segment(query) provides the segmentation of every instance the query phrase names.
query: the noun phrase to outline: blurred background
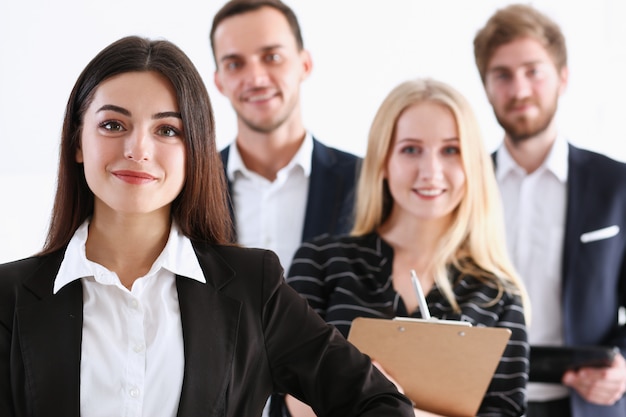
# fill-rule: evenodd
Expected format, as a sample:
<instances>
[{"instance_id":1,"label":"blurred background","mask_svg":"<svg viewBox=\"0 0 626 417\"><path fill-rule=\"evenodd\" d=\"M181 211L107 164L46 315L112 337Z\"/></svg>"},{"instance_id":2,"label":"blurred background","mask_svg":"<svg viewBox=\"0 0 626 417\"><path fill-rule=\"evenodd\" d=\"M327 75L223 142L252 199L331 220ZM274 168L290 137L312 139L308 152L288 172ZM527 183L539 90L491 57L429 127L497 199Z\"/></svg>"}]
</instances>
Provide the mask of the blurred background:
<instances>
[{"instance_id":1,"label":"blurred background","mask_svg":"<svg viewBox=\"0 0 626 417\"><path fill-rule=\"evenodd\" d=\"M212 17L225 1L179 0L175 2L160 0L112 0L105 2L87 0L2 1L0 5L0 120L0 263L32 255L42 246L48 224L55 184L59 140L65 105L74 82L86 64L105 46L127 34L169 39L186 52L197 66L207 85L216 117L218 147L222 148L234 139L236 132L235 116L229 103L216 89L213 83L214 67L208 37ZM489 151L496 148L503 136L485 96L473 59L472 43L475 33L495 10L515 1L497 0L398 0L376 1L348 0L286 0L298 16L303 32L305 46L312 54L314 65L311 77L302 85L302 96L305 125L318 138L328 144L362 156L365 152L367 134L373 116L385 96L395 85L409 78L428 76L450 83L464 94L475 107ZM626 107L626 0L537 0L530 3L556 20L565 32L569 53L570 84L560 103L558 117L560 129L572 143L626 161L626 138L622 120Z\"/></svg>"}]
</instances>

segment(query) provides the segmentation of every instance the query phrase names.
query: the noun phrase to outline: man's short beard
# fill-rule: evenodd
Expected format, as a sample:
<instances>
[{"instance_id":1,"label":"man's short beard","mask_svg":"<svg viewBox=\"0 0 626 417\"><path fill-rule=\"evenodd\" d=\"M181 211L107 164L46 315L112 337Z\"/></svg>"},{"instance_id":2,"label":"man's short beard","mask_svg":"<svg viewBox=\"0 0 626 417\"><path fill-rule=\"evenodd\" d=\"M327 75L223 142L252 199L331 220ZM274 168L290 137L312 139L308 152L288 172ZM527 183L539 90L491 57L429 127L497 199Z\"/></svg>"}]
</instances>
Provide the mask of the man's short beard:
<instances>
[{"instance_id":1,"label":"man's short beard","mask_svg":"<svg viewBox=\"0 0 626 417\"><path fill-rule=\"evenodd\" d=\"M514 144L518 144L536 136L546 131L550 125L554 116L554 112L550 117L542 118L535 123L530 123L527 121L514 123L510 123L496 115L497 120L507 135ZM521 127L520 124L524 124Z\"/></svg>"},{"instance_id":2,"label":"man's short beard","mask_svg":"<svg viewBox=\"0 0 626 417\"><path fill-rule=\"evenodd\" d=\"M286 122L287 118L288 117L284 117L278 120L274 120L268 123L262 124L253 122L239 115L240 120L251 130L257 133L268 134L273 132Z\"/></svg>"},{"instance_id":3,"label":"man's short beard","mask_svg":"<svg viewBox=\"0 0 626 417\"><path fill-rule=\"evenodd\" d=\"M524 116L511 122L494 111L497 121L514 144L518 144L534 137L544 132L548 129L554 118L557 110L558 102L558 96L557 94L549 107L545 109L539 108L540 112L539 115L536 119L529 119ZM512 108L514 106L508 106Z\"/></svg>"}]
</instances>

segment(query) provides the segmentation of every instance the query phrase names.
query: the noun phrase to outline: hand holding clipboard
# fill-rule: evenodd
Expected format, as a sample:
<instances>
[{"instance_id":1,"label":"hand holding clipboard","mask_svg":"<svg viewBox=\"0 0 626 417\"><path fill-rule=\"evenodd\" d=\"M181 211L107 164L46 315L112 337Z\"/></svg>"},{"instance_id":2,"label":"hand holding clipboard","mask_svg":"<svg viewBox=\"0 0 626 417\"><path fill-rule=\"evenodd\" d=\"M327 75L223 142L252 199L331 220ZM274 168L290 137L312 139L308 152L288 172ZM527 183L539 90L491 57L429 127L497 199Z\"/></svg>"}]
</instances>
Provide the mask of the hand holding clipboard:
<instances>
[{"instance_id":1,"label":"hand holding clipboard","mask_svg":"<svg viewBox=\"0 0 626 417\"><path fill-rule=\"evenodd\" d=\"M413 281L424 319L400 318L391 319L358 318L353 321L348 338L355 346L375 360L404 388L405 393L415 404L417 408L435 413L453 417L471 417L475 416L503 353L511 334L510 329L487 327L474 327L468 322L440 320L431 317L419 282ZM412 271L412 280L417 278Z\"/></svg>"}]
</instances>

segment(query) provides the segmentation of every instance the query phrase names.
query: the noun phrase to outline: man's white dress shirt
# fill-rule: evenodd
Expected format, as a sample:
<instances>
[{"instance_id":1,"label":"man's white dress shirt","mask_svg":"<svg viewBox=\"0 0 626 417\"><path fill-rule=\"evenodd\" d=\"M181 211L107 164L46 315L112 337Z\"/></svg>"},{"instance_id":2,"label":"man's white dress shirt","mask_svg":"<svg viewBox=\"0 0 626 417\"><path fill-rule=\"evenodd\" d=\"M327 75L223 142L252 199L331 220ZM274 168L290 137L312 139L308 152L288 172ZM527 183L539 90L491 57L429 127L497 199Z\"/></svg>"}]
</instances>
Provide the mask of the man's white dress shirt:
<instances>
[{"instance_id":1,"label":"man's white dress shirt","mask_svg":"<svg viewBox=\"0 0 626 417\"><path fill-rule=\"evenodd\" d=\"M532 322L528 329L529 341L531 345L563 345L562 295L562 259L567 199L566 195L568 164L568 145L564 137L558 136L543 164L536 170L529 174L515 162L504 145L497 151L497 164L496 175L503 202L505 218L507 244L512 260L527 288L532 308ZM559 384L548 384L528 383L528 397L530 401L545 401L564 397L568 395L567 389Z\"/></svg>"},{"instance_id":2,"label":"man's white dress shirt","mask_svg":"<svg viewBox=\"0 0 626 417\"><path fill-rule=\"evenodd\" d=\"M307 133L301 146L290 162L278 172L275 180L271 181L248 169L244 164L236 144L231 145L227 165L227 174L232 184L232 194L238 243L246 247L255 247L269 249L277 254L285 270L289 269L294 253L301 245L306 211L313 146L312 136Z\"/></svg>"}]
</instances>

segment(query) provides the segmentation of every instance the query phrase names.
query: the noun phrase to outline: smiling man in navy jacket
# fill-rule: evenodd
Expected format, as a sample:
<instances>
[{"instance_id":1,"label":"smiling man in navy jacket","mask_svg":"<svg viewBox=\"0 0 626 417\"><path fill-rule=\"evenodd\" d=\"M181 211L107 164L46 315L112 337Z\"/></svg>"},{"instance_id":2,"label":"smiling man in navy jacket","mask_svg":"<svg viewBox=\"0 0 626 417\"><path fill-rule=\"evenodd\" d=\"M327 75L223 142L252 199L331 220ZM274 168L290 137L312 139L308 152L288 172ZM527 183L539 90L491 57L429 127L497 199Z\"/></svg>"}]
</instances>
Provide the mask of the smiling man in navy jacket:
<instances>
[{"instance_id":1,"label":"smiling man in navy jacket","mask_svg":"<svg viewBox=\"0 0 626 417\"><path fill-rule=\"evenodd\" d=\"M278 0L232 0L225 4L214 17L210 35L216 66L214 78L218 90L229 99L237 115L237 136L235 142L221 152L229 184L238 243L246 246L268 248L277 253L285 270L289 267L294 253L303 241L324 233L334 234L345 233L350 230L353 201L353 189L360 159L353 155L325 146L305 130L301 116L300 85L309 75L312 69L312 61L309 52L304 49L299 25L293 10Z\"/></svg>"},{"instance_id":2,"label":"smiling man in navy jacket","mask_svg":"<svg viewBox=\"0 0 626 417\"><path fill-rule=\"evenodd\" d=\"M626 247L626 165L601 155L572 146L558 133L555 118L558 101L567 86L568 72L565 41L559 26L545 15L526 5L511 5L496 12L476 35L474 42L475 59L488 97L498 121L505 131L504 141L494 156L497 178L504 203L509 251L528 289L533 310L533 320L528 332L531 345L597 345L618 346L622 352L608 368L586 368L565 373L560 384L528 383L528 417L559 416L592 417L626 416L626 401L622 398L626 385L626 363L623 357L626 347L626 328L618 320L618 310L626 303L626 273L624 264Z\"/></svg>"}]
</instances>

